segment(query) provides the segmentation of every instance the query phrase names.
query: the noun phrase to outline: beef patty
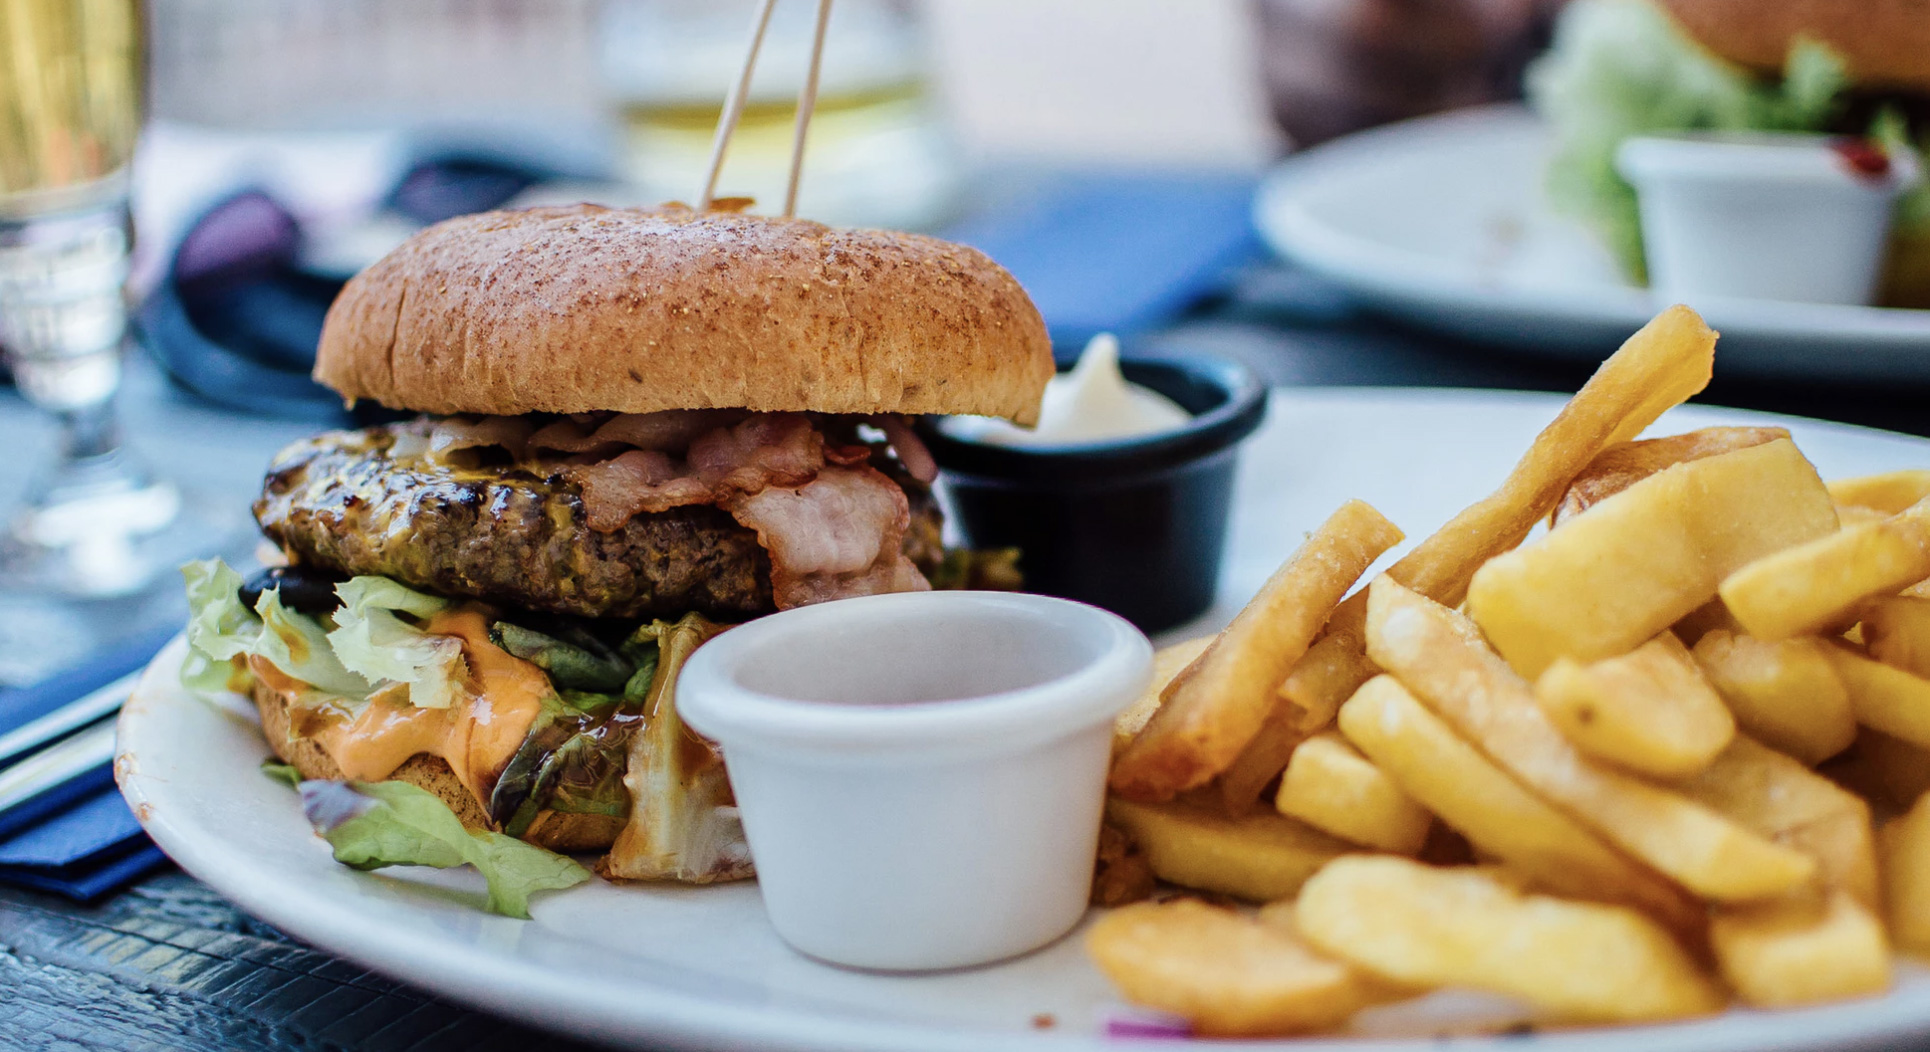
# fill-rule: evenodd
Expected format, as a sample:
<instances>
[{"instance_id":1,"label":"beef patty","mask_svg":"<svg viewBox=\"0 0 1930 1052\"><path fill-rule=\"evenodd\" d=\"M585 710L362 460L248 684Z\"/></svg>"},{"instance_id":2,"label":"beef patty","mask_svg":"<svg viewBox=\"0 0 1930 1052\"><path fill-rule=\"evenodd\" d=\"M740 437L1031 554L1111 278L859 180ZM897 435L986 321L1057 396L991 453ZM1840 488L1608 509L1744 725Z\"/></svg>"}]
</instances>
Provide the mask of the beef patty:
<instances>
[{"instance_id":1,"label":"beef patty","mask_svg":"<svg viewBox=\"0 0 1930 1052\"><path fill-rule=\"evenodd\" d=\"M608 534L589 529L580 492L573 483L509 467L452 468L390 455L399 436L416 426L405 424L320 435L284 450L270 470L253 511L264 534L302 564L347 575L378 574L429 592L587 617L669 617L691 612L732 620L773 611L769 557L754 533L717 508L700 504L637 516ZM938 512L925 488L906 483L914 520L906 538L906 553L927 572L939 553L932 551Z\"/></svg>"}]
</instances>

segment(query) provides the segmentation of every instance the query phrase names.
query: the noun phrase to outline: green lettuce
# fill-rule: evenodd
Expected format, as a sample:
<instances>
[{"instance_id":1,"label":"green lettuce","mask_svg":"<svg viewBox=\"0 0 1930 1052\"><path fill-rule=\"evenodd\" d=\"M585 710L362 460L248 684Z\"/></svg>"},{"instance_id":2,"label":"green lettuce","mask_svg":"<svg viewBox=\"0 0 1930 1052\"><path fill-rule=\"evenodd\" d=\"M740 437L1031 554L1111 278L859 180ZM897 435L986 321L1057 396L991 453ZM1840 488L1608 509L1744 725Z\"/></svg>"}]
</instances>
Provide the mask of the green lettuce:
<instances>
[{"instance_id":1,"label":"green lettuce","mask_svg":"<svg viewBox=\"0 0 1930 1052\"><path fill-rule=\"evenodd\" d=\"M491 629L492 639L507 652L544 670L557 688L594 692L622 691L634 672L633 664L586 632L563 633L572 637L565 639L508 622L496 622Z\"/></svg>"},{"instance_id":2,"label":"green lettuce","mask_svg":"<svg viewBox=\"0 0 1930 1052\"><path fill-rule=\"evenodd\" d=\"M360 870L370 870L395 865L423 865L444 869L466 864L474 866L488 883L487 911L527 920L529 896L538 891L568 888L589 880L590 873L574 860L502 834L468 830L441 799L424 789L401 781L370 782L308 781L299 785L305 813L318 834L330 843L335 860Z\"/></svg>"},{"instance_id":3,"label":"green lettuce","mask_svg":"<svg viewBox=\"0 0 1930 1052\"><path fill-rule=\"evenodd\" d=\"M251 612L240 599L241 576L218 558L188 563L182 568L191 612L186 633L191 655L183 667L182 682L191 689L204 692L232 689L234 682L233 658L246 656L261 657L287 675L326 693L352 700L364 699L372 688L368 681L344 667L329 644L323 624L312 616L288 609L281 603L278 589L265 591Z\"/></svg>"},{"instance_id":4,"label":"green lettuce","mask_svg":"<svg viewBox=\"0 0 1930 1052\"><path fill-rule=\"evenodd\" d=\"M431 635L398 615L424 620L450 606L449 601L410 589L381 576L357 576L336 586L342 605L332 616L336 627L326 637L333 654L345 668L375 683L407 683L410 703L425 708L447 708L456 700L465 671L461 640L453 636Z\"/></svg>"},{"instance_id":5,"label":"green lettuce","mask_svg":"<svg viewBox=\"0 0 1930 1052\"><path fill-rule=\"evenodd\" d=\"M262 762L259 768L264 775L272 780L292 788L298 787L303 780L298 771L293 765L280 762L276 759L270 758Z\"/></svg>"},{"instance_id":6,"label":"green lettuce","mask_svg":"<svg viewBox=\"0 0 1930 1052\"><path fill-rule=\"evenodd\" d=\"M1550 196L1557 207L1590 222L1634 279L1646 279L1635 190L1614 170L1615 154L1624 139L1645 134L1704 131L1839 132L1851 83L1843 57L1814 40L1800 39L1793 44L1781 78L1768 81L1713 55L1682 34L1659 9L1644 0L1577 0L1562 13L1552 48L1528 71L1527 86L1530 103L1551 127L1556 142L1548 173Z\"/></svg>"}]
</instances>

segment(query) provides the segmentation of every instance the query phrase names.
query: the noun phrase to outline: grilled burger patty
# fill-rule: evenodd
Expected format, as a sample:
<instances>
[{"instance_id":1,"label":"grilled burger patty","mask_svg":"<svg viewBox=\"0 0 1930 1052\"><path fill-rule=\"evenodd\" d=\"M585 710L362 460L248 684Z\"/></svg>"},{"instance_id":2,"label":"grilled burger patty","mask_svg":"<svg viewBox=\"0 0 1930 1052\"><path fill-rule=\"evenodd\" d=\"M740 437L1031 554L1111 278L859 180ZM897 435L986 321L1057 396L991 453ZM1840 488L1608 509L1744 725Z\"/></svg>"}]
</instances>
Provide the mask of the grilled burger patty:
<instances>
[{"instance_id":1,"label":"grilled burger patty","mask_svg":"<svg viewBox=\"0 0 1930 1052\"><path fill-rule=\"evenodd\" d=\"M754 533L717 508L698 504L635 517L609 534L589 529L580 493L573 483L512 468L447 468L418 459L396 460L389 455L403 424L321 435L285 451L272 468L253 510L264 534L302 564L346 575L376 574L431 592L586 617L672 617L695 611L716 619L738 619L773 611L769 557ZM936 510L927 493L909 486L915 524L906 537L907 554L923 565L937 554L926 541L936 536Z\"/></svg>"}]
</instances>

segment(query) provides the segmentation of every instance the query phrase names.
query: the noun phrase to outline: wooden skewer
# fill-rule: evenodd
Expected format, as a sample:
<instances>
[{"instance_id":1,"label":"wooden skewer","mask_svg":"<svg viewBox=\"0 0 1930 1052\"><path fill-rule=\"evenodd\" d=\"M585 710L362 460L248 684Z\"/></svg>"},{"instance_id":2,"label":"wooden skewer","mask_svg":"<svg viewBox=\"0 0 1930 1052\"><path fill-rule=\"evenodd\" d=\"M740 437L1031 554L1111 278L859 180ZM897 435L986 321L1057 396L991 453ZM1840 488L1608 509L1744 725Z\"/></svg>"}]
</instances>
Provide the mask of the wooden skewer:
<instances>
[{"instance_id":1,"label":"wooden skewer","mask_svg":"<svg viewBox=\"0 0 1930 1052\"><path fill-rule=\"evenodd\" d=\"M822 56L833 0L819 0L813 43L807 74L798 102L786 196L782 216L789 218L795 215L809 125L814 111L819 85Z\"/></svg>"},{"instance_id":2,"label":"wooden skewer","mask_svg":"<svg viewBox=\"0 0 1930 1052\"><path fill-rule=\"evenodd\" d=\"M698 212L707 211L713 201L730 139L738 124L747 101L757 59L776 0L762 0L755 18L749 43L740 74L728 93L715 133L707 176L697 207Z\"/></svg>"}]
</instances>

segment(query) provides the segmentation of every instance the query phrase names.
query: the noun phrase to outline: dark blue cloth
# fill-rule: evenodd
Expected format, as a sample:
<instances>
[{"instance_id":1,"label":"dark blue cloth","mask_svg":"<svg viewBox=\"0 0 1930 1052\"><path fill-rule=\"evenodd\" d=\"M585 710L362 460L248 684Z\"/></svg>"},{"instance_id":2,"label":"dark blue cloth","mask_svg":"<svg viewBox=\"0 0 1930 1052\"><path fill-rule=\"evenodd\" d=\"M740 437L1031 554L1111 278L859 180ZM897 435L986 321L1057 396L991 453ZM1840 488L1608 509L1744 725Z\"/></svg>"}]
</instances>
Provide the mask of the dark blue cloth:
<instances>
[{"instance_id":1,"label":"dark blue cloth","mask_svg":"<svg viewBox=\"0 0 1930 1052\"><path fill-rule=\"evenodd\" d=\"M148 840L112 781L111 764L104 764L0 813L0 882L50 892L85 901L112 891L163 863L166 859ZM84 664L28 687L0 691L0 733L11 731L144 666L178 630L170 628L144 635L101 654Z\"/></svg>"}]
</instances>

